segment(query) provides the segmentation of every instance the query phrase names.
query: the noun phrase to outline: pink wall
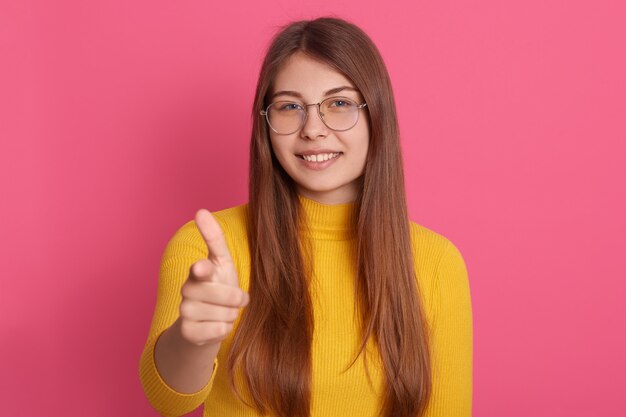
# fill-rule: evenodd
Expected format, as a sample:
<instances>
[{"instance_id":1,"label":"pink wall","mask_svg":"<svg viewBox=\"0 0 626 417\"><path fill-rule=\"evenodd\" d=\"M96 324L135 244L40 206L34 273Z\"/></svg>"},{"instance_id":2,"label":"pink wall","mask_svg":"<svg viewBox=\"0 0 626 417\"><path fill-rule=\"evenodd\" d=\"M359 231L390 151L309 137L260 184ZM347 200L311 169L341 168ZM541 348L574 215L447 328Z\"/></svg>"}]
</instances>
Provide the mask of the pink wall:
<instances>
[{"instance_id":1,"label":"pink wall","mask_svg":"<svg viewBox=\"0 0 626 417\"><path fill-rule=\"evenodd\" d=\"M169 237L202 206L214 210L245 202L249 113L260 58L276 24L333 12L362 26L380 47L393 78L400 118L412 219L450 238L466 256L473 299L475 332L474 416L624 416L626 376L626 184L626 11L621 1L368 1L110 1L104 2L3 0L0 4L0 243L2 256L0 294L0 414L8 416L155 416L138 385L137 363L152 315L160 256Z\"/></svg>"}]
</instances>

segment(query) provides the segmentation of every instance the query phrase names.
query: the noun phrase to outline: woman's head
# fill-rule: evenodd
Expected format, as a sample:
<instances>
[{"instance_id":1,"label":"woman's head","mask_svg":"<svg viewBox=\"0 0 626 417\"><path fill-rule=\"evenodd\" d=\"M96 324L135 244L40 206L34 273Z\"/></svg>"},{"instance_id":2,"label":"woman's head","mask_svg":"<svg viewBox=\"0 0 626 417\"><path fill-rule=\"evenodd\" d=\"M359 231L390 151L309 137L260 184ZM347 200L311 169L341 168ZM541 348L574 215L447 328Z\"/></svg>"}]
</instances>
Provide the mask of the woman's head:
<instances>
[{"instance_id":1,"label":"woman's head","mask_svg":"<svg viewBox=\"0 0 626 417\"><path fill-rule=\"evenodd\" d=\"M346 203L355 200L361 187L360 180L363 173L369 144L369 124L367 118L366 105L360 93L347 77L325 64L301 52L297 52L289 57L278 72L270 95L272 104L267 109L270 141L274 155L284 170L292 179L299 194L326 204Z\"/></svg>"},{"instance_id":2,"label":"woman's head","mask_svg":"<svg viewBox=\"0 0 626 417\"><path fill-rule=\"evenodd\" d=\"M301 194L325 203L337 203L355 200L363 187L363 174L367 172L386 172L385 165L396 165L400 159L394 99L387 71L378 50L366 34L356 26L341 19L320 18L312 21L295 22L285 27L272 41L261 67L253 109L253 130L251 152L251 174L262 172ZM328 97L323 94L331 89L342 86L353 87L354 90L345 89L329 95L351 98L358 104L367 103L359 109L357 122L351 129L343 131L332 130L321 121L315 106L309 106L306 122L300 129L290 134L282 135L271 129L262 113L271 104L280 100L296 101L300 104L315 104ZM323 170L312 168L303 160L302 153L320 151L328 154L341 153ZM291 94L276 95L285 90L302 95L298 98Z\"/></svg>"}]
</instances>

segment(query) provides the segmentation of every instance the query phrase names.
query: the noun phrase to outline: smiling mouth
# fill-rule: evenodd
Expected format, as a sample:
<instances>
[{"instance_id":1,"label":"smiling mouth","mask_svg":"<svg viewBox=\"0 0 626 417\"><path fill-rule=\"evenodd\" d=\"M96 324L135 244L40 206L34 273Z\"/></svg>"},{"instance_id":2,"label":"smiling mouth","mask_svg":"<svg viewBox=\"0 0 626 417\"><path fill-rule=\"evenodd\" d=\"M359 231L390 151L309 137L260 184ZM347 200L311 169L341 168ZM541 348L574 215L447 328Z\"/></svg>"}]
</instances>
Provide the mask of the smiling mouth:
<instances>
[{"instance_id":1,"label":"smiling mouth","mask_svg":"<svg viewBox=\"0 0 626 417\"><path fill-rule=\"evenodd\" d=\"M332 153L325 153L313 155L300 155L296 154L297 157L306 161L311 162L323 162L328 160L337 158L338 157L344 153L342 152L336 152Z\"/></svg>"}]
</instances>

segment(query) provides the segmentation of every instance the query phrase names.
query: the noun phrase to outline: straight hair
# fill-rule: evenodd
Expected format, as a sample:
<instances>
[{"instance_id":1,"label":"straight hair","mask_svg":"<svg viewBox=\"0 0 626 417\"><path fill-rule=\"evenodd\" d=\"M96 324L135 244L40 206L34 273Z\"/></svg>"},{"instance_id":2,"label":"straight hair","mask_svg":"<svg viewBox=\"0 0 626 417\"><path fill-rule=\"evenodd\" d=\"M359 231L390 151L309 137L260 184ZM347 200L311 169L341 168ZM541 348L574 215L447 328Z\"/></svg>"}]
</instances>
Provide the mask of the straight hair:
<instances>
[{"instance_id":1,"label":"straight hair","mask_svg":"<svg viewBox=\"0 0 626 417\"><path fill-rule=\"evenodd\" d=\"M428 328L420 295L414 263L406 201L398 125L391 83L381 55L372 41L360 28L342 19L323 17L314 20L294 22L282 28L273 38L261 67L252 112L253 123L250 148L248 221L248 242L251 256L250 303L243 312L231 346L228 361L228 372L231 386L243 402L242 393L233 380L235 372L240 370L249 399L245 402L263 414L269 413L279 417L309 417L311 401L311 347L313 336L313 306L309 288L313 254L299 231L306 227L294 182L282 167L272 151L268 127L258 112L268 106L275 78L288 58L299 52L326 64L349 78L367 101L370 140L365 167L356 201L356 259L357 273L355 291L356 309L361 325L361 346L353 362L362 354L366 357L368 340L373 339L384 371L385 384L380 415L387 417L414 417L423 415L432 391Z\"/></svg>"}]
</instances>

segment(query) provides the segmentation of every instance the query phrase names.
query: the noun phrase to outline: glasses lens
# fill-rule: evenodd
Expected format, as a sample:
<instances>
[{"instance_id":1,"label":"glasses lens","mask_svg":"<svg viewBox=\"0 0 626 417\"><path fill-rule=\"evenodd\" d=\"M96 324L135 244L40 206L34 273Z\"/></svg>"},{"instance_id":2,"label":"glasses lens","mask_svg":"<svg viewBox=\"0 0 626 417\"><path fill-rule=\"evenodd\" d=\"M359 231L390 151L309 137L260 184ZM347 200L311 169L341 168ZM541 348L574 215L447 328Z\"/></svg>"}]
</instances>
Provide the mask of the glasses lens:
<instances>
[{"instance_id":1,"label":"glasses lens","mask_svg":"<svg viewBox=\"0 0 626 417\"><path fill-rule=\"evenodd\" d=\"M322 117L328 127L334 130L341 131L350 129L357 123L359 114L357 103L347 98L339 97L331 97L331 98L324 100L321 104L320 110L322 114Z\"/></svg>"},{"instance_id":2,"label":"glasses lens","mask_svg":"<svg viewBox=\"0 0 626 417\"><path fill-rule=\"evenodd\" d=\"M283 134L289 134L293 133L299 129L301 125L305 115L303 107L297 103L285 101L280 101L274 103L269 107L267 117L269 125L276 133Z\"/></svg>"}]
</instances>

